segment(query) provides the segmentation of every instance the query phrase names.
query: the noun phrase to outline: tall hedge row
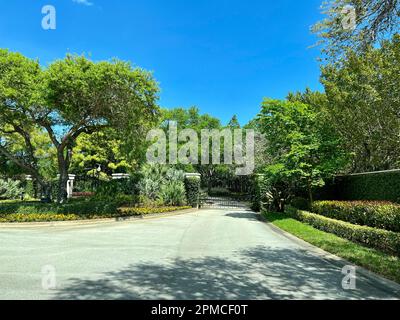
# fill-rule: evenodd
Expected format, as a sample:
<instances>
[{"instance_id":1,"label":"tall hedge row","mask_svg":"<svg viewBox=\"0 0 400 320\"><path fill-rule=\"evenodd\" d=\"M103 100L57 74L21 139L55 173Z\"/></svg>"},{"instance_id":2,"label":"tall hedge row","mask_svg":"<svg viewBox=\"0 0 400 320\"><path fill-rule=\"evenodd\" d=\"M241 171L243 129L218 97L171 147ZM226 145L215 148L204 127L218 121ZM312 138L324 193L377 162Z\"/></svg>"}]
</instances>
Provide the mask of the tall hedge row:
<instances>
[{"instance_id":1,"label":"tall hedge row","mask_svg":"<svg viewBox=\"0 0 400 320\"><path fill-rule=\"evenodd\" d=\"M201 178L197 176L187 176L185 179L185 184L186 194L187 200L189 205L195 208L198 208L200 203L200 192Z\"/></svg>"},{"instance_id":2,"label":"tall hedge row","mask_svg":"<svg viewBox=\"0 0 400 320\"><path fill-rule=\"evenodd\" d=\"M388 171L347 176L337 177L335 183L335 194L331 195L330 199L341 200L375 200L388 201L400 203L400 170Z\"/></svg>"}]
</instances>

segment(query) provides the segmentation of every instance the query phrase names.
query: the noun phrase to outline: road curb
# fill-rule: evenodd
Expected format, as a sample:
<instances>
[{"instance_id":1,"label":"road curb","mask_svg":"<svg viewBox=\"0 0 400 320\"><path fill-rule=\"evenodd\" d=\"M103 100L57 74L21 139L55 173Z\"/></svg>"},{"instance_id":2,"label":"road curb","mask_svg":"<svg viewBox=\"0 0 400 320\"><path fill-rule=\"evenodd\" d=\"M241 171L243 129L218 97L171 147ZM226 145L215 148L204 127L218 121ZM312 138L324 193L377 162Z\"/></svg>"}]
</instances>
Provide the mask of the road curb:
<instances>
[{"instance_id":1,"label":"road curb","mask_svg":"<svg viewBox=\"0 0 400 320\"><path fill-rule=\"evenodd\" d=\"M266 219L263 214L259 213L260 221L264 222L270 229L278 234L287 238L297 243L325 261L331 263L332 260L343 265L349 265L354 266L355 264L341 257L337 256L309 243L304 240L299 238L292 234L278 227ZM400 300L400 284L399 284L365 268L357 265L357 273L361 274L366 280L373 278L381 286L380 289L386 291L385 288L389 287L398 297ZM331 261L326 261L329 259Z\"/></svg>"},{"instance_id":2,"label":"road curb","mask_svg":"<svg viewBox=\"0 0 400 320\"><path fill-rule=\"evenodd\" d=\"M190 213L198 212L200 210L193 208L195 209L189 209L179 210L171 212L151 214L145 215L125 217L108 218L100 219L77 220L69 221L63 221L41 222L26 222L20 223L16 222L10 223L0 223L0 229L7 229L30 228L53 227L76 226L80 226L97 225L113 223L118 222L136 222L145 220L158 219L162 218L167 217L177 216Z\"/></svg>"}]
</instances>

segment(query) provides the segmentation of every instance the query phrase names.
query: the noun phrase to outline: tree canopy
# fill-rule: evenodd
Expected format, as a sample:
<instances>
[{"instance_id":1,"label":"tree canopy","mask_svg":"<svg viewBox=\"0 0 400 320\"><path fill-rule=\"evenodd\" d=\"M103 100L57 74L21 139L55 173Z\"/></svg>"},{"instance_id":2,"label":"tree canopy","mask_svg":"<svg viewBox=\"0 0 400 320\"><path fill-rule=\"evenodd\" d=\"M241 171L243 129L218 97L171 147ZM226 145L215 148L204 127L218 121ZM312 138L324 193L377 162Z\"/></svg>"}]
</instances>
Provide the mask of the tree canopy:
<instances>
[{"instance_id":1,"label":"tree canopy","mask_svg":"<svg viewBox=\"0 0 400 320\"><path fill-rule=\"evenodd\" d=\"M329 104L329 120L340 135L347 149L352 151L354 155L353 160L352 172L362 172L397 168L399 161L400 103L400 94L398 89L400 81L400 35L395 35L392 41L383 41L381 48L374 48L370 46L362 55L355 51L349 52L348 57L334 64L328 65L322 68L322 79Z\"/></svg>"},{"instance_id":2,"label":"tree canopy","mask_svg":"<svg viewBox=\"0 0 400 320\"><path fill-rule=\"evenodd\" d=\"M1 124L0 153L11 160L30 174L45 188L46 183L38 168L38 160L36 156L31 134L34 128L45 131L56 151L59 180L59 201L66 199L66 186L73 148L80 134L91 134L106 128L114 128L124 136L124 143L134 150L139 141L145 137L148 128L155 122L159 109L157 105L158 86L150 73L139 68L133 68L129 63L117 60L96 62L90 60L83 56L67 55L66 59L55 61L44 69L37 61L29 59L18 53L0 50L0 118ZM17 134L23 139L27 155L23 157L13 154L6 137L11 134Z\"/></svg>"},{"instance_id":3,"label":"tree canopy","mask_svg":"<svg viewBox=\"0 0 400 320\"><path fill-rule=\"evenodd\" d=\"M349 49L360 52L369 46L377 44L382 40L387 39L399 32L400 20L400 0L328 0L323 3L322 8L323 12L326 16L325 19L314 25L313 30L320 38L321 42L324 46L323 51L329 59L336 59L342 57L345 52Z\"/></svg>"}]
</instances>

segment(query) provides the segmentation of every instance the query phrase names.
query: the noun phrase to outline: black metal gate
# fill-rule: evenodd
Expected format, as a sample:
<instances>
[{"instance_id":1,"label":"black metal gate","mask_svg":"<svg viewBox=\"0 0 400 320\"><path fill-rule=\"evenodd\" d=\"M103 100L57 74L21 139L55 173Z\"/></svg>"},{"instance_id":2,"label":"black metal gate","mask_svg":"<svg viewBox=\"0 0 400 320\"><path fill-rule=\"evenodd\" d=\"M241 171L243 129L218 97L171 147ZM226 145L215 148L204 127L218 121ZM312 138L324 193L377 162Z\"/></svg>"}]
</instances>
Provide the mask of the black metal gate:
<instances>
[{"instance_id":1,"label":"black metal gate","mask_svg":"<svg viewBox=\"0 0 400 320\"><path fill-rule=\"evenodd\" d=\"M233 198L225 197L212 197L208 196L201 199L201 208L206 209L237 209L239 208L244 209L248 209L248 203Z\"/></svg>"}]
</instances>

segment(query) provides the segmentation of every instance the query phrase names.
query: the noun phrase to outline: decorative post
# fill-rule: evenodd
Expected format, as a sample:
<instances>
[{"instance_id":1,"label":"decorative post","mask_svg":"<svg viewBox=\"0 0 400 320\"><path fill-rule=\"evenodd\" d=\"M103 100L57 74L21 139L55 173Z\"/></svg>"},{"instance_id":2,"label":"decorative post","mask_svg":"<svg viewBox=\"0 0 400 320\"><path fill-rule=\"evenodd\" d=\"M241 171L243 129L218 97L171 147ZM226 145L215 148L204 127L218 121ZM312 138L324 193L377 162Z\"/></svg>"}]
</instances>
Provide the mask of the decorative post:
<instances>
[{"instance_id":1,"label":"decorative post","mask_svg":"<svg viewBox=\"0 0 400 320\"><path fill-rule=\"evenodd\" d=\"M73 194L74 183L76 176L77 175L70 174L68 175L67 188L67 196L68 198L72 198Z\"/></svg>"}]
</instances>

